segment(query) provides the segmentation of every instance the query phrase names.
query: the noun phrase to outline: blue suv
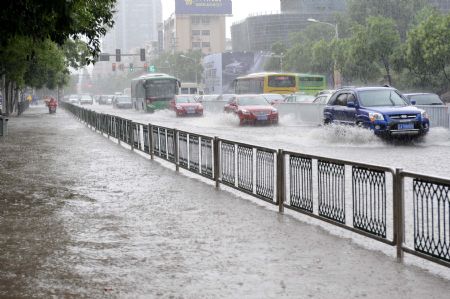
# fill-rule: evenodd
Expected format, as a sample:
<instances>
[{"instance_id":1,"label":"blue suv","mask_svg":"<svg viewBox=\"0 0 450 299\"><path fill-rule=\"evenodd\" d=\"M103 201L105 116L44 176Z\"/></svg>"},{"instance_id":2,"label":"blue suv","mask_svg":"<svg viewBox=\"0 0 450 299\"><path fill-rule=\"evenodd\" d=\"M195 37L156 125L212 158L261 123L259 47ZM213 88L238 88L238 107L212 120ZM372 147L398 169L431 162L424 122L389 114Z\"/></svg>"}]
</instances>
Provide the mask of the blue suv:
<instances>
[{"instance_id":1,"label":"blue suv","mask_svg":"<svg viewBox=\"0 0 450 299\"><path fill-rule=\"evenodd\" d=\"M426 112L408 104L402 96L396 89L389 87L361 87L359 88L346 88L336 91L332 96L324 109L324 124L329 124L333 123L340 124L355 125L371 129L377 135L385 137L406 136L421 136L426 134L429 130L429 118Z\"/></svg>"}]
</instances>

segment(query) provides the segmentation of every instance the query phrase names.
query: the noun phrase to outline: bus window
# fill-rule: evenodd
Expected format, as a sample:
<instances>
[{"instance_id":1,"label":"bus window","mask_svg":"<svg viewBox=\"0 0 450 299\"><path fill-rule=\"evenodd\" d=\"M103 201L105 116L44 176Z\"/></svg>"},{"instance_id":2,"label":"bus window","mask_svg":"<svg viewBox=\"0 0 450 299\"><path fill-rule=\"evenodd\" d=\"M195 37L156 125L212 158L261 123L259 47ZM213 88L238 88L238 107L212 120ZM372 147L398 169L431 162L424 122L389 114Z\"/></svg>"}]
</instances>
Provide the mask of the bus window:
<instances>
[{"instance_id":1,"label":"bus window","mask_svg":"<svg viewBox=\"0 0 450 299\"><path fill-rule=\"evenodd\" d=\"M291 76L269 76L268 82L268 86L271 87L295 87L295 77Z\"/></svg>"}]
</instances>

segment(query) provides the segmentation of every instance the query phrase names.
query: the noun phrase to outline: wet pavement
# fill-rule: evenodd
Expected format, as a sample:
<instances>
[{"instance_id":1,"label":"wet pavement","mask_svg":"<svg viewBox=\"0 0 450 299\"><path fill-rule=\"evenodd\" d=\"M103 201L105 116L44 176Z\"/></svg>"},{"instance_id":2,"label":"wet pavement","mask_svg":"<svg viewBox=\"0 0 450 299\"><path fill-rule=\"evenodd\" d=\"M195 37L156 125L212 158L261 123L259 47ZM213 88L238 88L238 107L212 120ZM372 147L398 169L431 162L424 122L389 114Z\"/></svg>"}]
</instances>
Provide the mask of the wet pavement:
<instances>
[{"instance_id":1,"label":"wet pavement","mask_svg":"<svg viewBox=\"0 0 450 299\"><path fill-rule=\"evenodd\" d=\"M60 109L55 115L49 115L43 107L33 107L22 116L9 120L9 136L0 138L0 298L11 298L229 298L449 298L450 281L416 267L397 263L394 259L382 253L361 248L350 240L331 235L322 229L300 221L291 216L277 214L272 208L257 204L225 191L216 191L212 185L183 175L134 153L94 133Z\"/></svg>"}]
</instances>

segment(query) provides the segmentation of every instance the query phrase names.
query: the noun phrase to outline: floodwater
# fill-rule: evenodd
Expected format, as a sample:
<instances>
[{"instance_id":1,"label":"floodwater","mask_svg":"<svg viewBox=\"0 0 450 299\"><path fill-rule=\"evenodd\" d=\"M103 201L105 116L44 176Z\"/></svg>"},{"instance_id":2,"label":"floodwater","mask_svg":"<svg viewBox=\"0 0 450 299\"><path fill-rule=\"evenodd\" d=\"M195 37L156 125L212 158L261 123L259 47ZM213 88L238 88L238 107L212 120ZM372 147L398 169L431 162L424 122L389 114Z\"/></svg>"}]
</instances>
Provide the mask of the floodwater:
<instances>
[{"instance_id":1,"label":"floodwater","mask_svg":"<svg viewBox=\"0 0 450 299\"><path fill-rule=\"evenodd\" d=\"M333 236L319 228L299 221L293 217L280 215L271 208L253 203L228 192L217 191L209 184L179 174L128 150L91 131L62 110L50 116L44 108L33 107L20 118L9 120L9 137L0 138L0 297L5 298L251 298L358 298L447 298L450 291L449 281L412 266L397 263L391 257L359 247L350 240Z\"/></svg>"},{"instance_id":2,"label":"floodwater","mask_svg":"<svg viewBox=\"0 0 450 299\"><path fill-rule=\"evenodd\" d=\"M94 106L83 106L88 109L110 114L117 115L143 123L148 123L205 135L218 137L267 147L275 149L282 149L297 152L379 165L395 168L402 168L409 171L437 176L450 177L450 131L445 128L432 128L429 134L423 138L413 141L397 141L391 142L385 141L374 135L371 131L361 128L344 128L337 126L323 127L313 126L300 122L291 115L282 116L278 126L239 126L236 118L231 114L205 112L205 117L177 118L174 112L167 110L149 114L129 109L125 110L114 109L110 106L92 105Z\"/></svg>"}]
</instances>

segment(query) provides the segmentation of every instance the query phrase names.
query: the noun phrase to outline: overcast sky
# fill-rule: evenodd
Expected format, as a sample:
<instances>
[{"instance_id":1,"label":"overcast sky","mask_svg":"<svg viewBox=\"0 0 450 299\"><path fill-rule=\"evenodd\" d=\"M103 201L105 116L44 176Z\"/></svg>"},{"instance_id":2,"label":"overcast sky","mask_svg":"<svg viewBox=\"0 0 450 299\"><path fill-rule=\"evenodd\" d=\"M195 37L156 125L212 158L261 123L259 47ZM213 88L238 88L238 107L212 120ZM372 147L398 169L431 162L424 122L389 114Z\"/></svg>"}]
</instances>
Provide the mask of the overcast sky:
<instances>
[{"instance_id":1,"label":"overcast sky","mask_svg":"<svg viewBox=\"0 0 450 299\"><path fill-rule=\"evenodd\" d=\"M250 14L265 12L276 11L280 11L280 0L232 0L233 8L233 16L227 18L227 37L231 37L230 36L229 28L233 22L243 20ZM167 19L174 11L175 1L173 0L162 0L163 12L163 20Z\"/></svg>"}]
</instances>

